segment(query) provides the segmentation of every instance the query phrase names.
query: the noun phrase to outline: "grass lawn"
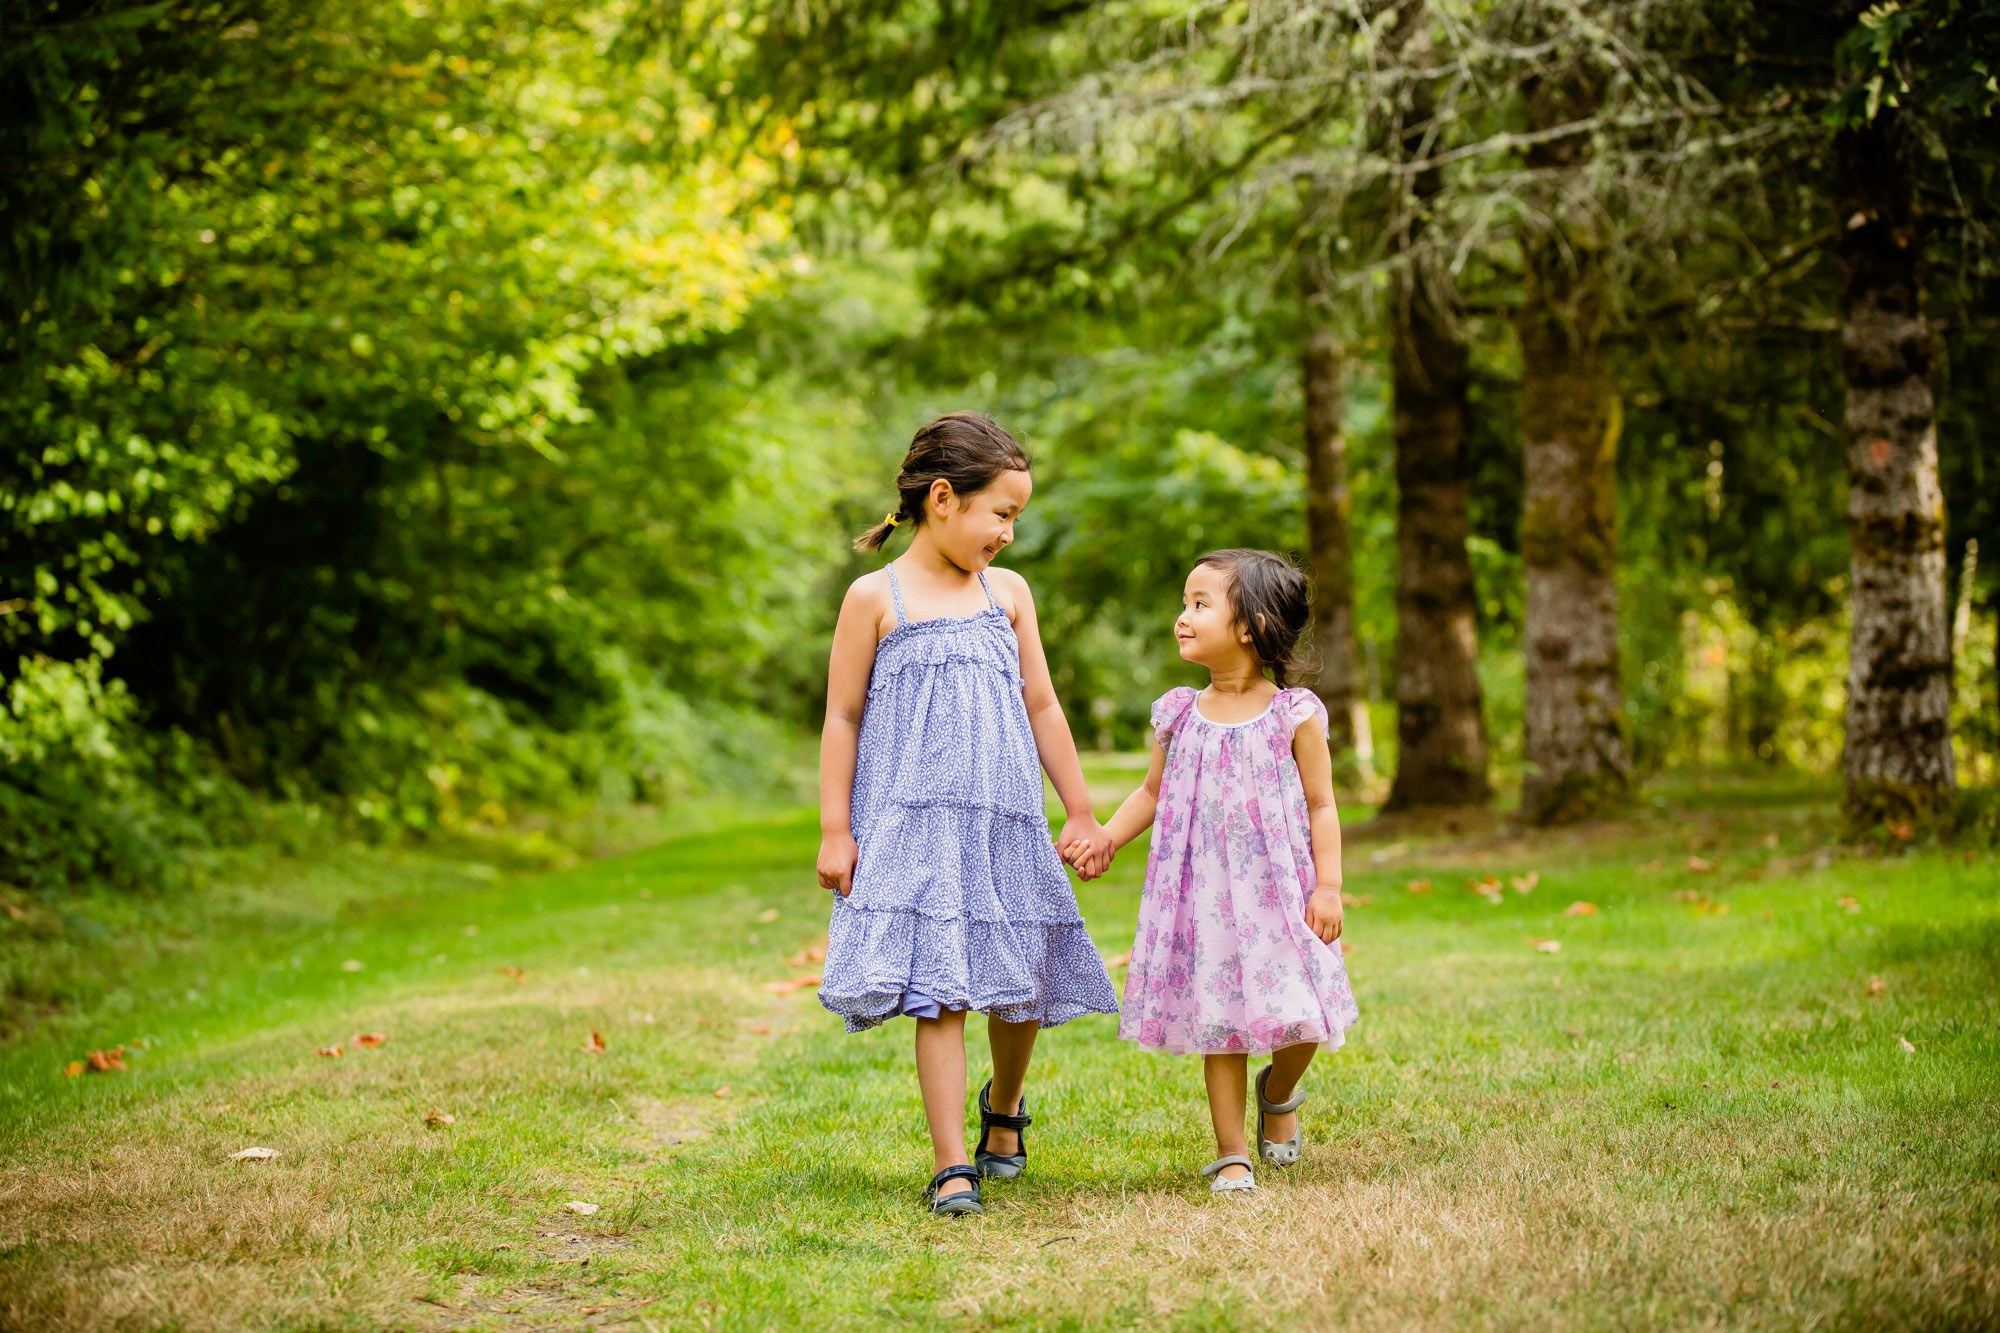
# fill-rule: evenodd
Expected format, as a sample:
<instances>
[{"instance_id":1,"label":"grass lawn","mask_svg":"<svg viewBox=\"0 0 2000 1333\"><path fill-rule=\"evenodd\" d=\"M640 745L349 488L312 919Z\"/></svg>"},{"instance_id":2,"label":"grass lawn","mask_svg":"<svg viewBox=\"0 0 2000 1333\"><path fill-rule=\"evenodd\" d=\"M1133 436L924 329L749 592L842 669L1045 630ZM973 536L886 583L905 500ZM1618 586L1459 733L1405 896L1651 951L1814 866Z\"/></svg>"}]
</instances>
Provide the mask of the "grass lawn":
<instances>
[{"instance_id":1,"label":"grass lawn","mask_svg":"<svg viewBox=\"0 0 2000 1333\"><path fill-rule=\"evenodd\" d=\"M1844 856L1830 850L1831 792L1721 779L1656 787L1631 821L1557 834L1350 827L1348 959L1364 1021L1309 1077L1306 1159L1250 1198L1211 1199L1193 1172L1212 1156L1197 1061L1140 1055L1097 1018L1047 1033L1031 1081L1030 1175L988 1187L986 1218L933 1221L916 1201L929 1169L904 1023L849 1038L805 990L772 994L825 928L811 811L785 811L560 873L512 876L439 857L353 851L219 894L208 920L165 915L99 934L102 980L0 1047L0 1328L26 1330L156 1328L1100 1329L1511 1327L1993 1327L2000 1324L2000 873L1990 852ZM1143 858L1135 847L1081 898L1105 954L1127 949ZM91 955L89 922L19 901L2 925ZM64 1077L65 1062L123 1042L127 1072ZM1468 879L1530 875L1533 889L1477 894ZM231 1161L250 1145L278 1149L272 1161Z\"/></svg>"}]
</instances>

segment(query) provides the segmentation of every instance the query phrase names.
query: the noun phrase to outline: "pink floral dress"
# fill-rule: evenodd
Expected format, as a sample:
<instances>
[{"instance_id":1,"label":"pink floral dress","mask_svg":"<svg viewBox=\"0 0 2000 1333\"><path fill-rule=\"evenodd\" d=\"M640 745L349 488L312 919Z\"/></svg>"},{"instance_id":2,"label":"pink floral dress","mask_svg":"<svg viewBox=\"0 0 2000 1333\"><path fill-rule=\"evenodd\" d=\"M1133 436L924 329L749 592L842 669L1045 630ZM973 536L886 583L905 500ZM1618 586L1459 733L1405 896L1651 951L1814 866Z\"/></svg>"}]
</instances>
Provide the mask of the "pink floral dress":
<instances>
[{"instance_id":1,"label":"pink floral dress","mask_svg":"<svg viewBox=\"0 0 2000 1333\"><path fill-rule=\"evenodd\" d=\"M1326 709L1309 689L1282 689L1264 714L1243 723L1222 724L1201 716L1194 689L1181 686L1155 703L1151 718L1166 758L1119 1032L1144 1047L1180 1054L1264 1053L1302 1042L1337 1048L1359 1016L1339 946L1323 943L1307 926L1303 912L1316 880L1306 802L1291 744L1295 729L1310 716L1326 727Z\"/></svg>"}]
</instances>

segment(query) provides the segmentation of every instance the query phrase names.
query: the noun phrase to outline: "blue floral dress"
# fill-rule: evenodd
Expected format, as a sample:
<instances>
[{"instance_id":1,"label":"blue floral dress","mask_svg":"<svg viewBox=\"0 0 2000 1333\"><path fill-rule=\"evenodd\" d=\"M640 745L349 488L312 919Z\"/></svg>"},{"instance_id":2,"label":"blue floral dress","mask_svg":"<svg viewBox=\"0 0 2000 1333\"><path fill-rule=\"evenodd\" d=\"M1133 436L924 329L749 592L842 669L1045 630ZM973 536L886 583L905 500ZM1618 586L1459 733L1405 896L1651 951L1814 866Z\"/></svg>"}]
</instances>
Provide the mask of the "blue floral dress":
<instances>
[{"instance_id":1,"label":"blue floral dress","mask_svg":"<svg viewBox=\"0 0 2000 1333\"><path fill-rule=\"evenodd\" d=\"M819 1000L857 1032L900 1014L934 1017L943 1009L974 1009L1006 1021L1056 1026L1085 1013L1116 1013L1116 994L1083 919L1048 827L1040 762L1022 693L1018 638L981 574L989 608L969 616L908 622L894 568L888 568L898 624L878 644L860 731L850 819L859 854L849 896L834 898Z\"/></svg>"}]
</instances>

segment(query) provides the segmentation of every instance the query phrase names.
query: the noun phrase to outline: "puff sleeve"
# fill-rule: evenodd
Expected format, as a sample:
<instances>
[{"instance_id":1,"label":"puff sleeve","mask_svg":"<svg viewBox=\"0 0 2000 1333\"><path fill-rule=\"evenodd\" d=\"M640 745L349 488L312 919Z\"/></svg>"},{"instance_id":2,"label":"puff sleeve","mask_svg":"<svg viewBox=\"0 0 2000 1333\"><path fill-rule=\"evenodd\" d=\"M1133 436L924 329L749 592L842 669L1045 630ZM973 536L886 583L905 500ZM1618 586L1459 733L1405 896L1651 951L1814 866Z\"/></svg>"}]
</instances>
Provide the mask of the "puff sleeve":
<instances>
[{"instance_id":1,"label":"puff sleeve","mask_svg":"<svg viewBox=\"0 0 2000 1333\"><path fill-rule=\"evenodd\" d=\"M1193 705L1197 692L1191 687L1182 686L1174 688L1158 699L1152 707L1151 720L1155 735L1162 748L1166 747Z\"/></svg>"},{"instance_id":2,"label":"puff sleeve","mask_svg":"<svg viewBox=\"0 0 2000 1333\"><path fill-rule=\"evenodd\" d=\"M1299 726L1309 719L1317 719L1322 735L1328 734L1330 730L1328 713L1321 699L1312 690L1301 688L1288 689L1278 701L1281 707L1285 733L1287 739L1294 735Z\"/></svg>"}]
</instances>

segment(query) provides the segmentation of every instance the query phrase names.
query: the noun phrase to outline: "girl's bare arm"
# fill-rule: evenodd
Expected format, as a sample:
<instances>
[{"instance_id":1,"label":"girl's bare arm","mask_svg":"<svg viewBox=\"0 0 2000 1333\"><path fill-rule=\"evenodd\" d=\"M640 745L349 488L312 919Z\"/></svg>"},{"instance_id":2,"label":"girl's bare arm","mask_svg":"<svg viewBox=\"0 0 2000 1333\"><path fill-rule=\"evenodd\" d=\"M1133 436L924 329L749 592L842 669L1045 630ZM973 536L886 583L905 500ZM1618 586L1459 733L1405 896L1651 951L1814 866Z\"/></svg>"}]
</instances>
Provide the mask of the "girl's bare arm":
<instances>
[{"instance_id":1,"label":"girl's bare arm","mask_svg":"<svg viewBox=\"0 0 2000 1333\"><path fill-rule=\"evenodd\" d=\"M1156 737L1152 740L1148 771L1141 785L1125 799L1105 827L1115 851L1124 847L1152 824L1157 810L1158 796L1164 768L1164 751Z\"/></svg>"},{"instance_id":2,"label":"girl's bare arm","mask_svg":"<svg viewBox=\"0 0 2000 1333\"><path fill-rule=\"evenodd\" d=\"M851 830L851 798L858 753L858 736L879 635L882 594L866 585L869 575L851 585L844 599L835 630L829 668L828 698L820 758L820 803L822 838L817 864L820 885L848 895L859 851Z\"/></svg>"},{"instance_id":3,"label":"girl's bare arm","mask_svg":"<svg viewBox=\"0 0 2000 1333\"><path fill-rule=\"evenodd\" d=\"M1067 818L1060 840L1066 844L1085 839L1108 856L1109 842L1095 818L1071 730L1055 692L1040 636L1033 597L1025 581L1010 571L999 571L1013 598L1014 626L1019 644L1024 701L1041 760L1064 807Z\"/></svg>"},{"instance_id":4,"label":"girl's bare arm","mask_svg":"<svg viewBox=\"0 0 2000 1333\"><path fill-rule=\"evenodd\" d=\"M1306 922L1322 940L1330 943L1339 938L1343 927L1341 892L1343 880L1340 831L1333 784L1331 757L1326 736L1316 719L1308 718L1295 729L1292 745L1306 799L1315 872L1315 888L1307 903Z\"/></svg>"}]
</instances>

